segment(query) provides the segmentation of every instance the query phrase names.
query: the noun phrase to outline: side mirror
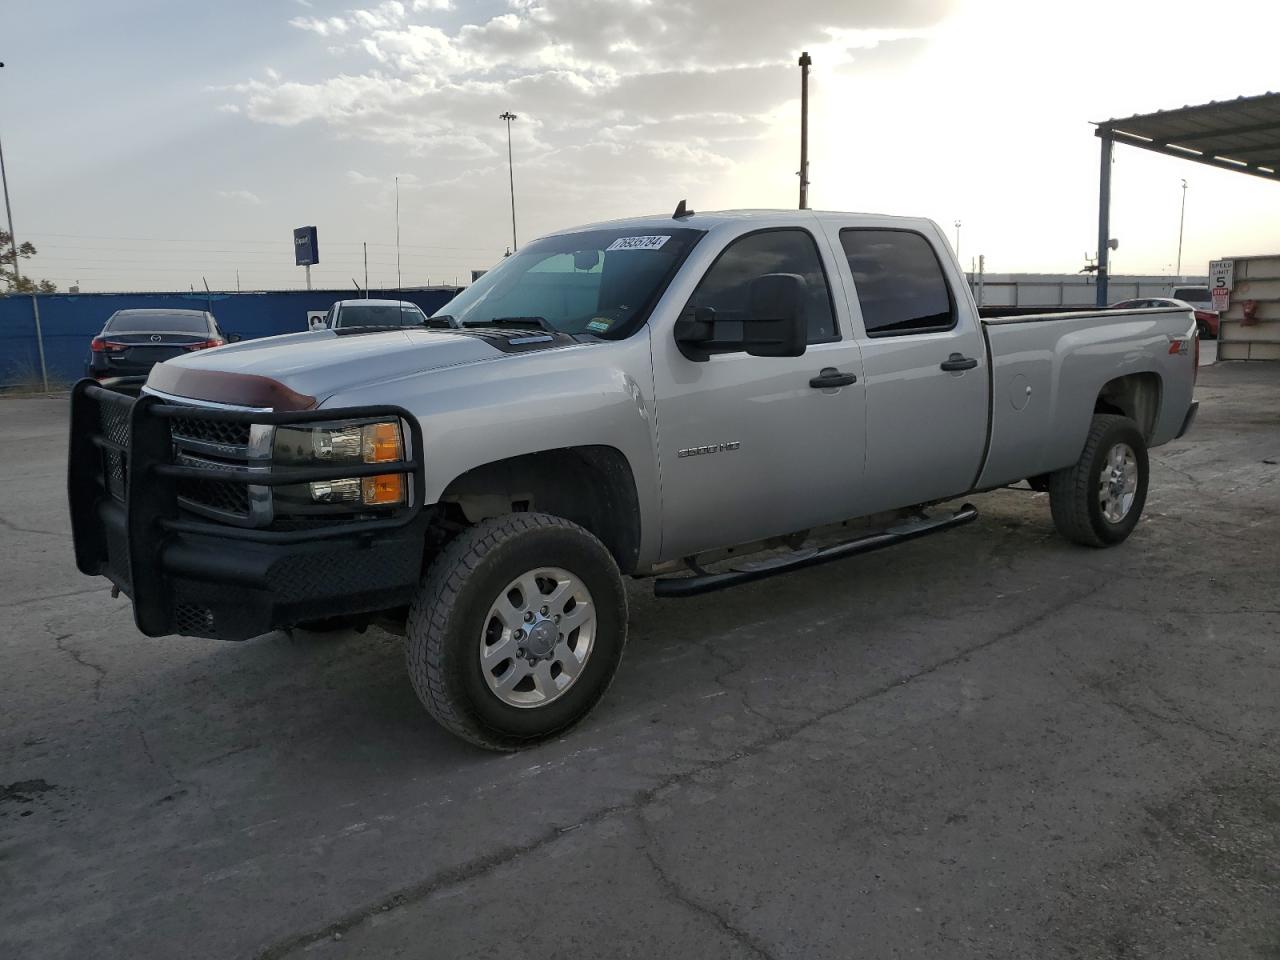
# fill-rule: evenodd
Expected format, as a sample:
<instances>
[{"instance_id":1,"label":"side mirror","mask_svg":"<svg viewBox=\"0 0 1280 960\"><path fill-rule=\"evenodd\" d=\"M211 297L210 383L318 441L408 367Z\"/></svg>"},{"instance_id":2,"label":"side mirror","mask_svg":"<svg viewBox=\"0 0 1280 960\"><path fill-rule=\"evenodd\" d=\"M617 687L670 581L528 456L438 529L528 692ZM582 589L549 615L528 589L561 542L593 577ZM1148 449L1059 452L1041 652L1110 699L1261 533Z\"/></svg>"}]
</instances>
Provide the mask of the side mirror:
<instances>
[{"instance_id":1,"label":"side mirror","mask_svg":"<svg viewBox=\"0 0 1280 960\"><path fill-rule=\"evenodd\" d=\"M677 319L674 329L674 335L678 347L686 358L699 362L709 360L709 355L703 345L713 340L716 311L707 305L689 308Z\"/></svg>"},{"instance_id":2,"label":"side mirror","mask_svg":"<svg viewBox=\"0 0 1280 960\"><path fill-rule=\"evenodd\" d=\"M748 315L743 324L743 347L748 355L764 357L794 357L804 355L807 345L807 327L804 308L806 285L804 278L797 274L774 273L761 276L751 282L748 295Z\"/></svg>"}]
</instances>

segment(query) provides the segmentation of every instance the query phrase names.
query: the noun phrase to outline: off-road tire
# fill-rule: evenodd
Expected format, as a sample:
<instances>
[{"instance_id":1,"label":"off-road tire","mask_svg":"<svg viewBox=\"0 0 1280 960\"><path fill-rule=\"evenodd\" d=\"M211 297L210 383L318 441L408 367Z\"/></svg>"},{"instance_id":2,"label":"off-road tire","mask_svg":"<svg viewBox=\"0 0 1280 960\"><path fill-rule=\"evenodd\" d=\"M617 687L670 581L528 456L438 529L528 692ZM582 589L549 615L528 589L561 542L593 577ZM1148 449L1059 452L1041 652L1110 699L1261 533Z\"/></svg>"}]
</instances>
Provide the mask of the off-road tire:
<instances>
[{"instance_id":1,"label":"off-road tire","mask_svg":"<svg viewBox=\"0 0 1280 960\"><path fill-rule=\"evenodd\" d=\"M624 649L627 631L627 598L621 574L612 555L594 535L570 521L544 514L521 513L485 520L453 538L429 566L409 609L405 648L408 673L419 698L431 716L454 735L486 749L510 751L545 740L580 721L601 699L614 677ZM526 571L541 566L561 567L581 579L590 591L596 610L596 634L582 673L562 696L542 706L521 709L502 702L487 686L479 661L480 637L489 608L506 585Z\"/></svg>"},{"instance_id":2,"label":"off-road tire","mask_svg":"<svg viewBox=\"0 0 1280 960\"><path fill-rule=\"evenodd\" d=\"M1081 545L1100 547L1116 545L1128 537L1139 521L1146 499L1149 475L1149 462L1145 441L1136 423L1127 417L1111 414L1099 414L1094 416L1084 447L1075 465L1051 473L1049 485L1051 513L1058 532L1065 538ZM1138 485L1134 501L1121 521L1113 523L1104 516L1099 500L1099 478L1106 455L1119 442L1127 444L1133 452L1137 463Z\"/></svg>"}]
</instances>

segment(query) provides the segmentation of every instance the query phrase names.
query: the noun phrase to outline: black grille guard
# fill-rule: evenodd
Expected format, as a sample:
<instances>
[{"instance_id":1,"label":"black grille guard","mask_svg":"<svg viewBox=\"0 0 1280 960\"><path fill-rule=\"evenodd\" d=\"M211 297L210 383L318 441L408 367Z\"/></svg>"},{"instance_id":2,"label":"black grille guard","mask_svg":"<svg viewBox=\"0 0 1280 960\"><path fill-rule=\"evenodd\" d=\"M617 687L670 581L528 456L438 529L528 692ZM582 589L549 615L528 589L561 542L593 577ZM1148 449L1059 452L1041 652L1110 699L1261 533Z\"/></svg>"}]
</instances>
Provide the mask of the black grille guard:
<instances>
[{"instance_id":1,"label":"black grille guard","mask_svg":"<svg viewBox=\"0 0 1280 960\"><path fill-rule=\"evenodd\" d=\"M371 538L412 524L422 508L425 494L421 428L404 408L387 405L282 412L230 410L172 404L147 394L134 398L85 379L72 388L68 472L68 494L77 568L86 575L104 576L132 598L139 629L151 636L167 633L171 618L170 599L158 557L167 540L175 535L203 535L250 543L287 545L341 538ZM175 463L170 421L179 418L242 424L293 425L380 417L399 419L408 432L410 458L378 464L299 466L264 471L233 469L213 471ZM341 521L301 530L277 530L243 527L184 517L178 499L178 480L211 478L222 482L271 487L324 480L398 473L413 478L411 503L384 518ZM118 508L111 510L113 500L123 507L123 525Z\"/></svg>"}]
</instances>

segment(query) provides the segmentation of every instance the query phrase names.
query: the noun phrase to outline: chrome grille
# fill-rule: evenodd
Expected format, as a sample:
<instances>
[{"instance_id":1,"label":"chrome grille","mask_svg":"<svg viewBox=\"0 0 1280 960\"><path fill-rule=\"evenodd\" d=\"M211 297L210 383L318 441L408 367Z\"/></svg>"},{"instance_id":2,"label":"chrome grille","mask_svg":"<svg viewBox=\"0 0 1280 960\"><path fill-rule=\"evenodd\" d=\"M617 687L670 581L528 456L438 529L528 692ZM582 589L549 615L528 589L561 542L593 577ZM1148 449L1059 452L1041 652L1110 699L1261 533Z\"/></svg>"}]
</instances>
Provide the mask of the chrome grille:
<instances>
[{"instance_id":1,"label":"chrome grille","mask_svg":"<svg viewBox=\"0 0 1280 960\"><path fill-rule=\"evenodd\" d=\"M247 448L250 443L250 424L181 417L175 417L170 421L171 433L175 440L186 441L194 441L198 443Z\"/></svg>"},{"instance_id":2,"label":"chrome grille","mask_svg":"<svg viewBox=\"0 0 1280 960\"><path fill-rule=\"evenodd\" d=\"M208 419L198 416L177 416L170 418L170 435L173 442L175 463L208 472L208 477L178 479L177 494L181 507L207 518L240 526L266 526L271 522L272 512L269 487L216 479L219 472L247 469L267 471L270 467L270 427ZM185 408L198 408L198 404L176 404ZM266 439L256 435L254 431L267 431Z\"/></svg>"},{"instance_id":3,"label":"chrome grille","mask_svg":"<svg viewBox=\"0 0 1280 960\"><path fill-rule=\"evenodd\" d=\"M251 505L248 486L242 483L213 479L218 472L241 468L245 463L231 463L200 458L179 452L175 459L176 463L209 471L211 479L179 479L177 486L177 494L180 500L192 505L232 515L239 519L250 519Z\"/></svg>"}]
</instances>

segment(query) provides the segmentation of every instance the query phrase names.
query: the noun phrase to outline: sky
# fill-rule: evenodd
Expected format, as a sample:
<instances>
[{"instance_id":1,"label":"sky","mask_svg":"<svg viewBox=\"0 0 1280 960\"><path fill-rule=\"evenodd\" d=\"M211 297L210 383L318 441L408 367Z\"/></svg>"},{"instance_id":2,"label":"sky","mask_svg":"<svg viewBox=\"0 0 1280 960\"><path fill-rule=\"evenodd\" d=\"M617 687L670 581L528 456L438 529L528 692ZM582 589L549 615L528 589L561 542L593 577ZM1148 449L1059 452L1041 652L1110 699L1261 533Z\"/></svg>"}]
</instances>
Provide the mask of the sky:
<instances>
[{"instance_id":1,"label":"sky","mask_svg":"<svg viewBox=\"0 0 1280 960\"><path fill-rule=\"evenodd\" d=\"M363 285L365 246L372 289L397 285L395 178L399 177L400 281L405 285L461 281L498 261L512 241L506 127L498 114L510 110L518 242L576 224L672 210L681 198L696 210L796 206L800 51L810 52L810 206L928 217L944 225L967 268L983 253L987 272L1076 272L1096 249L1098 146L1090 121L1264 92L1273 84L1280 3L1165 0L542 0L16 0L6 6L0 36L0 121L16 234L39 248L27 272L86 290L267 289L303 287L304 271L293 265L292 228L317 225L321 262L312 270L315 287ZM1113 172L1113 273L1175 273L1183 179L1187 180L1182 273L1203 273L1210 258L1280 250L1280 184L1118 146Z\"/></svg>"}]
</instances>

